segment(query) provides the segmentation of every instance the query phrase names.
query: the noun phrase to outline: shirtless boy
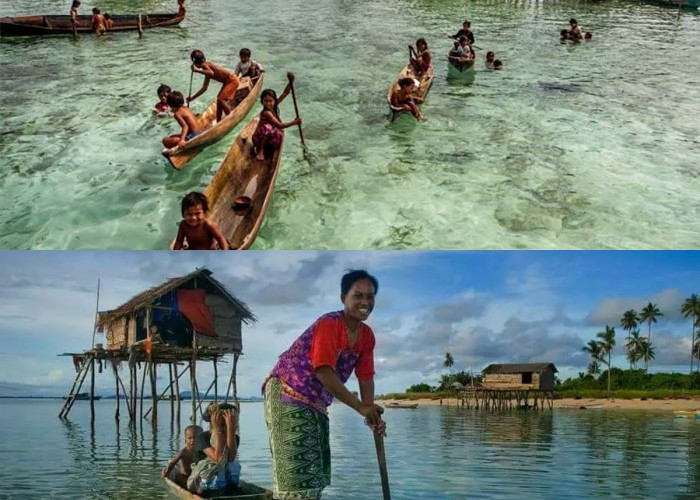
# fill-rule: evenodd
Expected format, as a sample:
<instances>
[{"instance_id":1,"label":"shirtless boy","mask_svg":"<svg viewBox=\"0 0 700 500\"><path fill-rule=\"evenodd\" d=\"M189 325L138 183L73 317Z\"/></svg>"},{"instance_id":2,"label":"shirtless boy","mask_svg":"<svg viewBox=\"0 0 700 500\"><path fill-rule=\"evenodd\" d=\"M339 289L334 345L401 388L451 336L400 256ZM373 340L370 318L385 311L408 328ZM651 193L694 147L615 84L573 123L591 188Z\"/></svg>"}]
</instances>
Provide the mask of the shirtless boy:
<instances>
[{"instance_id":1,"label":"shirtless boy","mask_svg":"<svg viewBox=\"0 0 700 500\"><path fill-rule=\"evenodd\" d=\"M234 97L239 84L239 79L234 73L214 63L206 61L204 53L200 50L194 50L191 54L191 59L193 63L191 67L192 71L203 74L205 78L201 89L192 96L187 98L188 103L192 101L204 93L208 88L210 80L215 80L223 85L217 96L217 113L216 118L218 122L222 117L231 112L231 108L229 103Z\"/></svg>"},{"instance_id":2,"label":"shirtless boy","mask_svg":"<svg viewBox=\"0 0 700 500\"><path fill-rule=\"evenodd\" d=\"M416 89L415 79L406 77L407 78L401 78L398 82L399 88L394 90L391 96L391 105L398 108L402 108L412 113L414 117L420 121L425 121L426 119L419 110L417 104L422 103L423 99L418 97L414 97L411 95Z\"/></svg>"},{"instance_id":3,"label":"shirtless boy","mask_svg":"<svg viewBox=\"0 0 700 500\"><path fill-rule=\"evenodd\" d=\"M187 249L192 250L216 250L218 242L218 248L224 250L228 250L229 246L225 238L216 226L205 217L208 211L208 200L204 194L197 192L191 192L184 197L181 203L181 210L183 218L179 225L179 228L173 248L175 250L183 250L185 238L187 241Z\"/></svg>"},{"instance_id":4,"label":"shirtless boy","mask_svg":"<svg viewBox=\"0 0 700 500\"><path fill-rule=\"evenodd\" d=\"M190 109L184 106L184 97L181 92L175 91L168 93L167 102L170 107L177 122L181 125L182 129L181 133L168 136L163 139L163 145L167 148L173 148L177 146L183 147L185 142L199 135L202 131L195 115Z\"/></svg>"}]
</instances>

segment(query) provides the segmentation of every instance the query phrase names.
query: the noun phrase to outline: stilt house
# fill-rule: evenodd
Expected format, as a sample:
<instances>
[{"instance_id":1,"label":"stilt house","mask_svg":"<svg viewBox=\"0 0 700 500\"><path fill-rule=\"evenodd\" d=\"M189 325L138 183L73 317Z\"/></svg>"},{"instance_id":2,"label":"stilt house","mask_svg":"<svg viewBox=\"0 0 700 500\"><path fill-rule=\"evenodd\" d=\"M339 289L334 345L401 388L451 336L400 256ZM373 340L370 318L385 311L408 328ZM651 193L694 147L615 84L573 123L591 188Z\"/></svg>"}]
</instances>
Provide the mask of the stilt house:
<instances>
[{"instance_id":1,"label":"stilt house","mask_svg":"<svg viewBox=\"0 0 700 500\"><path fill-rule=\"evenodd\" d=\"M554 390L554 375L558 371L553 363L523 363L521 364L492 364L488 366L482 371L483 375L482 387L486 389L495 390L523 390L532 389L550 391Z\"/></svg>"}]
</instances>

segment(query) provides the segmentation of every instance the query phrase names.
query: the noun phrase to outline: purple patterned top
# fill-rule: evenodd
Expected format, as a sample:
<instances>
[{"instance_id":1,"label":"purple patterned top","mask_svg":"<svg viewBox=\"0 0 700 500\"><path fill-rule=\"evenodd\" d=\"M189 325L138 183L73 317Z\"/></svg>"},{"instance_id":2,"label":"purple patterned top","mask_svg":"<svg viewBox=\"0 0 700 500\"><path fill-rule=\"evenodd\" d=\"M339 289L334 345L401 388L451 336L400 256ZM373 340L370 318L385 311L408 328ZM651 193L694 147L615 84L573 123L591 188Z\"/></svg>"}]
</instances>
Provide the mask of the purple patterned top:
<instances>
[{"instance_id":1,"label":"purple patterned top","mask_svg":"<svg viewBox=\"0 0 700 500\"><path fill-rule=\"evenodd\" d=\"M333 396L315 375L315 368L325 365L332 366L341 382L346 383L354 369L360 381L370 379L374 376L373 350L375 343L374 335L370 327L361 322L358 338L354 347L349 348L343 310L322 315L300 336L296 339L288 350L281 354L269 377L278 377L281 382L281 399L288 403L326 413L326 408L333 402Z\"/></svg>"}]
</instances>

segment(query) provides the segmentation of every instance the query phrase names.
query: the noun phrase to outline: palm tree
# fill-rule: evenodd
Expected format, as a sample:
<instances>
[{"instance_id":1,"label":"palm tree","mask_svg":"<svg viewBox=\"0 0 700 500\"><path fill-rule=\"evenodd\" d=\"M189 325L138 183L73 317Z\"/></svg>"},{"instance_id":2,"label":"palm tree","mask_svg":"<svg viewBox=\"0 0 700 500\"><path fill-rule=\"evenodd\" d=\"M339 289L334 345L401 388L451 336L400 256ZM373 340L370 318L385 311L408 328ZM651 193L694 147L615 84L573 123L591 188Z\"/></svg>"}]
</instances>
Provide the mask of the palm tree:
<instances>
[{"instance_id":1,"label":"palm tree","mask_svg":"<svg viewBox=\"0 0 700 500\"><path fill-rule=\"evenodd\" d=\"M446 352L445 359L443 365L450 370L451 373L451 368L454 364L454 360L450 352Z\"/></svg>"},{"instance_id":2,"label":"palm tree","mask_svg":"<svg viewBox=\"0 0 700 500\"><path fill-rule=\"evenodd\" d=\"M700 317L700 297L696 294L692 294L691 297L687 298L681 306L681 312L686 318L690 316L692 320L692 328L691 351L691 358L690 373L693 373L694 354L693 352L695 344L695 327L698 317Z\"/></svg>"},{"instance_id":3,"label":"palm tree","mask_svg":"<svg viewBox=\"0 0 700 500\"><path fill-rule=\"evenodd\" d=\"M637 329L639 320L638 313L634 309L630 309L624 313L621 319L621 325L624 330L628 332L627 343L626 345L629 345L630 336L630 332ZM632 366L632 361L629 350L625 349L628 351L626 353L627 357L630 361L630 369Z\"/></svg>"},{"instance_id":4,"label":"palm tree","mask_svg":"<svg viewBox=\"0 0 700 500\"><path fill-rule=\"evenodd\" d=\"M655 357L655 350L653 346L649 343L647 339L641 338L642 341L640 347L640 359L643 359L645 362L645 370L647 369L649 361L653 360Z\"/></svg>"},{"instance_id":5,"label":"palm tree","mask_svg":"<svg viewBox=\"0 0 700 500\"><path fill-rule=\"evenodd\" d=\"M651 346L651 324L656 322L656 318L664 315L660 311L656 305L649 302L647 306L642 309L639 318L641 322L646 322L648 325L648 336L647 338L649 346ZM645 360L645 369L649 368L648 367L648 360Z\"/></svg>"},{"instance_id":6,"label":"palm tree","mask_svg":"<svg viewBox=\"0 0 700 500\"><path fill-rule=\"evenodd\" d=\"M604 332L599 332L596 336L602 340L599 343L601 350L601 361L608 366L608 393L610 392L611 384L611 353L616 343L615 338L615 332L614 327L610 328L607 324ZM605 361L605 356L607 353L607 361Z\"/></svg>"},{"instance_id":7,"label":"palm tree","mask_svg":"<svg viewBox=\"0 0 700 500\"><path fill-rule=\"evenodd\" d=\"M600 368L599 362L601 361L602 351L600 343L594 340L590 340L587 345L582 348L583 351L589 353L591 358L591 362L588 366L588 373L595 375L599 372Z\"/></svg>"},{"instance_id":8,"label":"palm tree","mask_svg":"<svg viewBox=\"0 0 700 500\"><path fill-rule=\"evenodd\" d=\"M636 363L641 359L642 343L647 341L645 338L640 336L640 331L635 329L631 332L630 337L626 345L626 350L627 350L630 361L636 370Z\"/></svg>"}]
</instances>

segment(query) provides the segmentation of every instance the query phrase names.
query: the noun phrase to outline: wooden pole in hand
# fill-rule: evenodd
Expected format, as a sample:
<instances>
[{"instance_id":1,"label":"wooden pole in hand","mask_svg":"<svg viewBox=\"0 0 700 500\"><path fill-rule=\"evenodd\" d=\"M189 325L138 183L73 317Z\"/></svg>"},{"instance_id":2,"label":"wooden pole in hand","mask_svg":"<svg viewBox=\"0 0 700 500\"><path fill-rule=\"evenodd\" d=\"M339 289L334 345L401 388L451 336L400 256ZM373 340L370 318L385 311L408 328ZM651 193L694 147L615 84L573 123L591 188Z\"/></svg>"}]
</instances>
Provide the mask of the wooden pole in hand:
<instances>
[{"instance_id":1,"label":"wooden pole in hand","mask_svg":"<svg viewBox=\"0 0 700 500\"><path fill-rule=\"evenodd\" d=\"M287 75L289 82L293 101L296 117L300 118L295 92L293 81L294 79L292 73L288 71ZM302 129L300 123L298 126L301 142L305 151L306 147L305 143Z\"/></svg>"},{"instance_id":2,"label":"wooden pole in hand","mask_svg":"<svg viewBox=\"0 0 700 500\"><path fill-rule=\"evenodd\" d=\"M383 436L375 432L373 432L379 467L382 486L383 500L390 500L390 493L387 469L384 448Z\"/></svg>"},{"instance_id":3,"label":"wooden pole in hand","mask_svg":"<svg viewBox=\"0 0 700 500\"><path fill-rule=\"evenodd\" d=\"M191 76L189 86L188 99L186 103L187 107L189 108L190 103L189 99L191 96L192 87L193 81L193 76L194 72L192 68L191 71Z\"/></svg>"}]
</instances>

